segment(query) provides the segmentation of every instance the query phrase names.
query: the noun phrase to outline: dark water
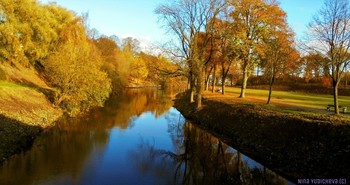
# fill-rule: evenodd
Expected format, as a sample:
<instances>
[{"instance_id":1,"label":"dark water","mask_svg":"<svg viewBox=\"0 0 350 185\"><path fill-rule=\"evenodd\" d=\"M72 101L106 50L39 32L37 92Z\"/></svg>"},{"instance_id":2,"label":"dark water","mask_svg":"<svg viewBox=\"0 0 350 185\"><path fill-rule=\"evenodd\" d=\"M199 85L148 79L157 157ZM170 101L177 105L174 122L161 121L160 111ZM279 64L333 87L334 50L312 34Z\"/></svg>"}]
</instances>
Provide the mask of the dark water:
<instances>
[{"instance_id":1,"label":"dark water","mask_svg":"<svg viewBox=\"0 0 350 185\"><path fill-rule=\"evenodd\" d=\"M158 90L146 89L148 90L129 90L122 96L111 99L104 108L93 110L86 118L61 120L57 126L47 131L37 138L33 146L30 150L7 161L0 169L0 184L21 184L26 185L30 184L49 185L63 184L130 185L144 184L157 185L187 184L290 184L289 182L263 166L232 148L211 135L185 120L179 112L172 107L171 95Z\"/></svg>"}]
</instances>

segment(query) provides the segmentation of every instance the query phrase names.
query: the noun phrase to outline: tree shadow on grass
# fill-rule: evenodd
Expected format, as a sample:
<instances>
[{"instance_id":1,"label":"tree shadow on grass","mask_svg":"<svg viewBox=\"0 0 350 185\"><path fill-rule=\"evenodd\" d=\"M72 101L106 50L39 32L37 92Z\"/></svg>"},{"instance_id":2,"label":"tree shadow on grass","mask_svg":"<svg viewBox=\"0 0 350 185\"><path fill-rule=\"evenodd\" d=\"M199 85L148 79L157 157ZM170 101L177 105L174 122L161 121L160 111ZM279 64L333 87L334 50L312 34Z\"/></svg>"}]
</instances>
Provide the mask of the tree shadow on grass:
<instances>
[{"instance_id":1,"label":"tree shadow on grass","mask_svg":"<svg viewBox=\"0 0 350 185\"><path fill-rule=\"evenodd\" d=\"M26 150L30 148L36 135L37 135L44 129L38 126L32 126L13 119L8 118L2 115L0 115L0 165L2 165L4 161L12 155L19 153Z\"/></svg>"}]
</instances>

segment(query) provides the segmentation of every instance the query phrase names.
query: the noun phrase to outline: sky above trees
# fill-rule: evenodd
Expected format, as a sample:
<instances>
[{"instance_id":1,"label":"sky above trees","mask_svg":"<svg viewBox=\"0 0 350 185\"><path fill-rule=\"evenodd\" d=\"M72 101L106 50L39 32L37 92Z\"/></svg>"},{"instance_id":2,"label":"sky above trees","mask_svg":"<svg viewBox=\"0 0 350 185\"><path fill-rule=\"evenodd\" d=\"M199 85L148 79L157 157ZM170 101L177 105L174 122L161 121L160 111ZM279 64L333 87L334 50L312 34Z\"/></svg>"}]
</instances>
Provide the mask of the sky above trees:
<instances>
[{"instance_id":1,"label":"sky above trees","mask_svg":"<svg viewBox=\"0 0 350 185\"><path fill-rule=\"evenodd\" d=\"M137 38L143 44L163 41L166 33L157 22L158 20L157 16L154 12L155 8L160 4L164 4L168 0L135 0L131 1L127 0L74 0L76 1L68 0L41 0L42 3L54 2L66 8L74 11L79 14L84 13L89 13L89 22L90 28L96 28L100 33L108 36L115 35L122 38L129 37ZM307 25L323 4L323 0L279 0L281 4L282 9L287 12L287 18L290 25L297 34L297 38L301 38L305 30Z\"/></svg>"}]
</instances>

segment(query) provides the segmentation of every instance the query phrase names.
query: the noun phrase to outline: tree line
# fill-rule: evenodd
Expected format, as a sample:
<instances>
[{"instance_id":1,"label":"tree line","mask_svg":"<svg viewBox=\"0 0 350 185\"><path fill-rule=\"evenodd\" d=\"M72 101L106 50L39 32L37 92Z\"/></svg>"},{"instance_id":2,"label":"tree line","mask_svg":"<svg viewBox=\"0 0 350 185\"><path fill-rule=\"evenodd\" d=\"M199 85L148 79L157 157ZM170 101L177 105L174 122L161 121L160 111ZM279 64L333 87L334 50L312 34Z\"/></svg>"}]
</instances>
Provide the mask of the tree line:
<instances>
[{"instance_id":1,"label":"tree line","mask_svg":"<svg viewBox=\"0 0 350 185\"><path fill-rule=\"evenodd\" d=\"M136 39L130 38L124 39L120 47L114 37L101 36L97 36L92 37L92 30L88 29L86 25L87 16L81 16L60 6L55 3L43 4L35 0L24 0L20 1L4 0L0 0L0 65L23 66L36 70L52 89L53 93L47 93L53 103L61 108L70 115L74 116L86 111L95 106L102 106L107 98L112 94L120 93L123 87L127 86L142 85L145 83L152 84L160 84L169 79L156 69L160 66L165 70L176 67L166 58L160 55L156 56L142 52L138 48L139 43Z\"/></svg>"},{"instance_id":2,"label":"tree line","mask_svg":"<svg viewBox=\"0 0 350 185\"><path fill-rule=\"evenodd\" d=\"M244 99L248 81L256 71L257 76L262 73L261 77L268 81L269 93L267 103L271 102L272 88L277 78L283 78L294 79L302 76L306 78L321 77L332 84L334 91L335 114L339 114L338 103L338 87L341 79L345 76L349 61L350 26L348 23L350 19L348 0L325 0L325 5L310 23L308 37L303 43L296 43L295 34L286 21L287 14L280 7L277 0L177 0L175 1L159 5L155 11L167 31L173 33L175 37L170 46L165 49L176 58L182 65L186 75L189 79L191 96L190 102L196 102L197 107L201 107L201 99L202 90L208 88L211 81L213 92L217 73L221 75L222 93L224 93L225 82L228 77L238 73L242 80L240 97Z\"/></svg>"}]
</instances>

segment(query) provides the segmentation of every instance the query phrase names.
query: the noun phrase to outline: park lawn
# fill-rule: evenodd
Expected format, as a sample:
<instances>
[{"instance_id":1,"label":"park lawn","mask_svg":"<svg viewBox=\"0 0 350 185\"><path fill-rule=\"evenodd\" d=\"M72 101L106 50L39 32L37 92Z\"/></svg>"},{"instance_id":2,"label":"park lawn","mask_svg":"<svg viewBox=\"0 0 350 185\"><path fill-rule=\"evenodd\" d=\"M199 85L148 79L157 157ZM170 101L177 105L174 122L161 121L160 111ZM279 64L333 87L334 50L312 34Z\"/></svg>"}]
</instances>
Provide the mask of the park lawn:
<instances>
[{"instance_id":1,"label":"park lawn","mask_svg":"<svg viewBox=\"0 0 350 185\"><path fill-rule=\"evenodd\" d=\"M329 104L333 104L333 97L334 96L330 95L310 94L297 92L273 91L272 93L271 106L276 106L285 108L306 110L311 111L324 111ZM260 104L266 103L268 95L269 90L250 89L246 89L246 101L252 103L262 103ZM225 87L225 95L233 98L237 98L240 94L240 88L232 87ZM339 96L339 104L346 107L350 108L350 97L344 96Z\"/></svg>"}]
</instances>

